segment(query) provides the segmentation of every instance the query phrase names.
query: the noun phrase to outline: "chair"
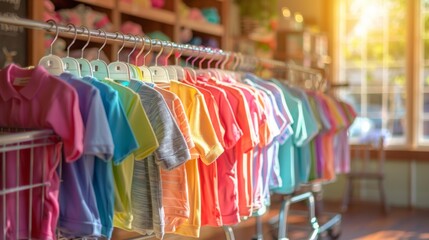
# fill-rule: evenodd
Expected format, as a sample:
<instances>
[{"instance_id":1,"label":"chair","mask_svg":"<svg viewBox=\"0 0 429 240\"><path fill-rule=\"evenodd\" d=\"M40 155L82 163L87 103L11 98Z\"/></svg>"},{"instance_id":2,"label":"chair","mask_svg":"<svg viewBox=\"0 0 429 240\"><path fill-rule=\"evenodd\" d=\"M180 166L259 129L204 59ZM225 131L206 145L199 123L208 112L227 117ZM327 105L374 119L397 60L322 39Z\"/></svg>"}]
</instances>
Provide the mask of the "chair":
<instances>
[{"instance_id":1,"label":"chair","mask_svg":"<svg viewBox=\"0 0 429 240\"><path fill-rule=\"evenodd\" d=\"M365 179L370 180L374 180L378 181L378 188L383 212L386 214L388 211L388 206L386 200L384 185L384 162L385 158L384 145L384 136L378 136L372 140L366 139L362 144L351 146L351 154L352 168L350 173L346 174L347 181L346 186L346 190L344 194L342 206L342 211L345 212L348 210L349 202L352 197L353 193L353 186L354 180L360 180ZM371 162L376 162L376 168L371 166Z\"/></svg>"}]
</instances>

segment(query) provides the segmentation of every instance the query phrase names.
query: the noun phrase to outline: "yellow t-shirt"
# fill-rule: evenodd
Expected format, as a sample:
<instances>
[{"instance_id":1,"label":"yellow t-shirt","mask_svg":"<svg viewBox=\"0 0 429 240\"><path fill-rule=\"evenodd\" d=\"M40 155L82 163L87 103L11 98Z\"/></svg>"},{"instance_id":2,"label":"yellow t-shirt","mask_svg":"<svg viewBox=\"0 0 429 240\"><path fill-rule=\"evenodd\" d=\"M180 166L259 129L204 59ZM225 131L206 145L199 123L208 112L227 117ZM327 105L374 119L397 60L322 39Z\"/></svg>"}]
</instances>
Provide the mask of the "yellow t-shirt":
<instances>
[{"instance_id":1,"label":"yellow t-shirt","mask_svg":"<svg viewBox=\"0 0 429 240\"><path fill-rule=\"evenodd\" d=\"M186 222L179 226L175 233L186 236L199 238L201 223L201 197L199 176L198 167L198 160L201 159L205 164L209 164L213 162L222 154L224 150L216 135L215 131L213 127L203 95L194 87L177 81L171 81L170 83L169 90L177 95L182 102L187 116L191 132L192 138L195 144L195 148L199 155L199 159L192 159L186 163L189 196L190 216Z\"/></svg>"},{"instance_id":2,"label":"yellow t-shirt","mask_svg":"<svg viewBox=\"0 0 429 240\"><path fill-rule=\"evenodd\" d=\"M134 160L141 160L145 158L158 148L159 144L145 112L141 104L141 101L139 95L128 88L109 80L103 80L103 82L111 86L117 91L130 125L140 147L127 157L121 164L113 166L113 171L115 186L115 212L113 221L115 227L121 228L127 230L131 230L133 217L132 213L131 196L132 183L134 167Z\"/></svg>"}]
</instances>

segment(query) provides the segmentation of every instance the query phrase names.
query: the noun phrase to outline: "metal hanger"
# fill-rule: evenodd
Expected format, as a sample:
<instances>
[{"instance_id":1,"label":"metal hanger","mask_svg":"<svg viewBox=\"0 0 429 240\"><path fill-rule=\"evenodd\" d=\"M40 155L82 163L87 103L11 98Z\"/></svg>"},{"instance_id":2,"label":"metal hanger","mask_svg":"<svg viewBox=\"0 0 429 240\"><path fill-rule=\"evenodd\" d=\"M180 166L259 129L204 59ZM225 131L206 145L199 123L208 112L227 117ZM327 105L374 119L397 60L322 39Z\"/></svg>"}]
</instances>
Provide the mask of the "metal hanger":
<instances>
[{"instance_id":1,"label":"metal hanger","mask_svg":"<svg viewBox=\"0 0 429 240\"><path fill-rule=\"evenodd\" d=\"M130 80L130 74L129 69L126 63L120 61L120 53L123 49L125 46L125 35L119 32L116 32L116 40L121 34L122 38L122 45L118 51L117 54L117 59L115 62L111 62L108 66L109 71L110 75L110 78L117 81L125 82L129 82Z\"/></svg>"},{"instance_id":2,"label":"metal hanger","mask_svg":"<svg viewBox=\"0 0 429 240\"><path fill-rule=\"evenodd\" d=\"M177 45L174 43L172 43L173 46L177 46L175 47L179 50L176 52L175 53L175 65L171 66L174 67L176 70L178 80L181 80L185 78L185 72L183 67L179 65L179 60L182 54L183 54L183 50L180 44L178 45ZM174 53L174 48L173 51Z\"/></svg>"},{"instance_id":3,"label":"metal hanger","mask_svg":"<svg viewBox=\"0 0 429 240\"><path fill-rule=\"evenodd\" d=\"M212 53L210 48L206 47L202 47L202 51L204 52L203 57L199 62L198 65L198 70L196 70L197 76L205 76L209 78L213 77L212 76L210 69L206 68L207 69L203 69L203 63L208 57Z\"/></svg>"},{"instance_id":4,"label":"metal hanger","mask_svg":"<svg viewBox=\"0 0 429 240\"><path fill-rule=\"evenodd\" d=\"M142 42L142 47L140 49L139 53L136 55L134 61L135 59L135 65L138 65L138 60L141 55L142 54L145 47L146 43L144 38L140 36L135 36L138 37Z\"/></svg>"},{"instance_id":5,"label":"metal hanger","mask_svg":"<svg viewBox=\"0 0 429 240\"><path fill-rule=\"evenodd\" d=\"M209 52L208 48L204 47L202 47L203 52L204 52L203 57L199 62L198 67L201 71L202 68L202 64L207 58L207 54L208 56Z\"/></svg>"},{"instance_id":6,"label":"metal hanger","mask_svg":"<svg viewBox=\"0 0 429 240\"><path fill-rule=\"evenodd\" d=\"M168 44L170 48L171 49L167 55L168 56L165 56L164 66L163 66L166 70L168 74L169 78L170 81L175 80L173 81L178 81L178 74L175 67L171 65L168 65L168 60L170 56L171 56L174 51L173 43L169 42L167 42L167 46Z\"/></svg>"},{"instance_id":7,"label":"metal hanger","mask_svg":"<svg viewBox=\"0 0 429 240\"><path fill-rule=\"evenodd\" d=\"M146 67L146 60L147 56L151 53L153 47L152 40L151 38L145 35L144 34L143 40L145 43L147 38L149 41L149 49L147 53L143 56L143 65L139 66L139 68L142 72L143 76L143 81L153 83L152 74L148 67L147 65ZM145 45L143 45L142 50L144 50Z\"/></svg>"},{"instance_id":8,"label":"metal hanger","mask_svg":"<svg viewBox=\"0 0 429 240\"><path fill-rule=\"evenodd\" d=\"M101 36L101 33L104 33L104 42L102 46L98 49L97 55L97 59L90 62L91 65L93 70L93 76L97 79L101 80L106 78L110 78L110 76L109 71L107 63L100 59L100 53L107 43L107 35L105 31L100 29L98 29L99 33L99 36Z\"/></svg>"},{"instance_id":9,"label":"metal hanger","mask_svg":"<svg viewBox=\"0 0 429 240\"><path fill-rule=\"evenodd\" d=\"M191 63L191 67L195 68L196 67L195 63L196 61L200 56L202 52L200 47L196 46L195 47L197 51L197 55L193 60Z\"/></svg>"},{"instance_id":10,"label":"metal hanger","mask_svg":"<svg viewBox=\"0 0 429 240\"><path fill-rule=\"evenodd\" d=\"M196 83L197 78L197 74L193 67L195 63L195 62L200 54L200 49L195 46L192 46L188 45L191 49L193 51L197 51L197 54L194 59L191 63L191 66L188 66L188 61L192 58L192 54L186 59L186 63L184 68L189 74L191 78L192 79L188 79L184 78L189 82L192 83Z\"/></svg>"},{"instance_id":11,"label":"metal hanger","mask_svg":"<svg viewBox=\"0 0 429 240\"><path fill-rule=\"evenodd\" d=\"M150 66L149 69L152 75L152 79L154 83L169 83L169 77L168 73L166 69L160 66L158 66L158 60L161 55L162 54L164 49L163 42L164 41L158 40L159 45L160 43L161 48L157 55L156 54L154 66Z\"/></svg>"},{"instance_id":12,"label":"metal hanger","mask_svg":"<svg viewBox=\"0 0 429 240\"><path fill-rule=\"evenodd\" d=\"M57 56L53 55L53 45L56 40L57 40L59 33L59 31L57 23L53 20L48 20L47 22L52 24L52 27L56 26L55 27L55 36L53 40L50 45L50 51L48 55L41 58L39 62L39 65L44 67L50 74L58 76L65 71L64 69L64 65L61 58Z\"/></svg>"},{"instance_id":13,"label":"metal hanger","mask_svg":"<svg viewBox=\"0 0 429 240\"><path fill-rule=\"evenodd\" d=\"M85 33L85 29L88 33L88 37L87 41L81 50L81 57L77 59L76 59L79 63L81 73L81 77L88 76L93 76L92 68L90 62L86 59L84 57L84 51L89 44L91 38L91 34L89 30L89 29L84 26L81 26L82 30L83 28L83 33Z\"/></svg>"},{"instance_id":14,"label":"metal hanger","mask_svg":"<svg viewBox=\"0 0 429 240\"><path fill-rule=\"evenodd\" d=\"M185 59L185 67L188 67L190 59L194 56L191 54ZM191 45L187 44L186 43L185 47L193 52L194 50L194 49Z\"/></svg>"},{"instance_id":15,"label":"metal hanger","mask_svg":"<svg viewBox=\"0 0 429 240\"><path fill-rule=\"evenodd\" d=\"M132 37L134 40L134 44L133 48L130 52L127 57L127 63L126 63L128 67L130 75L130 79L134 79L137 80L142 78L139 76L139 72L130 64L130 58L131 56L134 52L137 46L137 36L131 35L130 34L130 38Z\"/></svg>"},{"instance_id":16,"label":"metal hanger","mask_svg":"<svg viewBox=\"0 0 429 240\"><path fill-rule=\"evenodd\" d=\"M67 49L67 53L66 57L62 58L62 63L63 61L65 71L70 73L74 75L74 76L81 77L81 74L79 62L74 58L71 58L70 55L70 50L71 46L75 43L77 36L77 29L75 25L70 23L66 26L70 29L68 30L71 31L73 27L74 31L74 37L72 41L68 46Z\"/></svg>"}]
</instances>

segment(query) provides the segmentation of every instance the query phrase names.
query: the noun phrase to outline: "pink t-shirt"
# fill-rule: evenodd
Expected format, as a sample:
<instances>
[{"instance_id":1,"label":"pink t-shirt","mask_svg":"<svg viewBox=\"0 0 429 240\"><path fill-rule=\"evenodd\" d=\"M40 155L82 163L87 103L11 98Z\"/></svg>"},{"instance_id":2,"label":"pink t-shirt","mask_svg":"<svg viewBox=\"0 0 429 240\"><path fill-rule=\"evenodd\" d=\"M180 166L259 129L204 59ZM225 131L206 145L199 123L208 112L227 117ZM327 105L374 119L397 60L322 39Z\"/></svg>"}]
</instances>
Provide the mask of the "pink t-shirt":
<instances>
[{"instance_id":1,"label":"pink t-shirt","mask_svg":"<svg viewBox=\"0 0 429 240\"><path fill-rule=\"evenodd\" d=\"M52 129L61 139L64 149L65 161L71 162L79 158L83 150L83 143L84 129L76 91L64 81L52 76L42 67L37 67L33 69L22 69L13 64L0 71L0 126L39 129ZM35 148L33 157L34 161L32 179L30 179L30 150L21 150L19 160L16 152L0 153L0 159L6 158L6 169L2 169L4 165L0 165L0 171L9 173L6 178L6 188L12 188L25 185L49 182L44 188L34 188L32 192L32 203L29 202L30 196L29 191L20 191L19 195L15 193L6 195L6 223L0 218L0 225L3 230L0 239L4 239L3 231L6 230L6 239L15 239L18 234L18 239L55 239L55 233L59 212L58 195L60 180L56 170L59 163L61 154L59 155L60 143L46 148ZM0 197L0 207L4 204L4 197ZM3 178L0 178L0 186L4 185ZM16 224L17 216L19 218L18 227ZM19 214L16 213L16 207L19 208ZM31 229L29 221L31 213ZM19 197L18 206L16 204Z\"/></svg>"}]
</instances>

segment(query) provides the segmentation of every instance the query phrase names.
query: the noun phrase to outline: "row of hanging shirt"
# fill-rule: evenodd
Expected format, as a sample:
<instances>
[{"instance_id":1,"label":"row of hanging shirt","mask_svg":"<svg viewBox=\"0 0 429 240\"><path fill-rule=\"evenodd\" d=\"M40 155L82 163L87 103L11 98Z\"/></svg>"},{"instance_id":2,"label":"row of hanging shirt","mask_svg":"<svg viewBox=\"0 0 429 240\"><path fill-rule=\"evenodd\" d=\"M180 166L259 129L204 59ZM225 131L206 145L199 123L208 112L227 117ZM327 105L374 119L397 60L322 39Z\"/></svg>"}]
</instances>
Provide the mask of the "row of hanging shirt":
<instances>
[{"instance_id":1,"label":"row of hanging shirt","mask_svg":"<svg viewBox=\"0 0 429 240\"><path fill-rule=\"evenodd\" d=\"M33 70L11 65L0 71L1 111L0 126L51 128L62 138L64 146L64 162L61 166L61 184L56 169L59 163L59 157L44 159L47 172L37 167L32 177L47 179L51 184L44 191L36 192L33 201L42 201L42 208L29 209L23 204L20 212L34 211L33 226L20 225L19 233L24 237L47 239L55 238L56 228L66 237L103 236L110 238L114 228L145 234L155 234L158 239L168 233L199 238L200 226L232 225L269 205L270 191L288 195L300 184L316 179L331 180L335 178L335 173L348 171L347 130L355 115L350 106L320 92L300 89L274 79L263 80L252 74L241 75L218 69L195 70L178 66L137 67L131 64L117 61L108 65L99 60L90 63L81 59L79 64L69 57L64 60L49 54ZM15 220L26 216L16 216L10 211L5 222L0 220L8 236L16 236ZM11 209L16 205L16 195L9 195L6 200ZM88 63L90 71L82 76L82 62ZM23 166L8 162L7 170ZM17 184L8 177L5 185ZM30 174L19 181L30 182ZM22 192L21 200L29 197ZM177 79L171 78L172 73Z\"/></svg>"}]
</instances>

